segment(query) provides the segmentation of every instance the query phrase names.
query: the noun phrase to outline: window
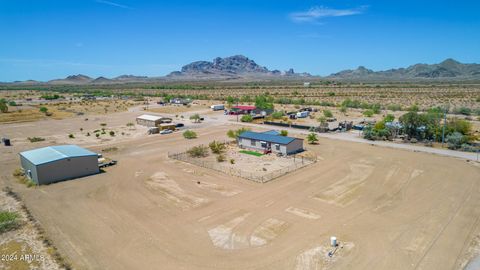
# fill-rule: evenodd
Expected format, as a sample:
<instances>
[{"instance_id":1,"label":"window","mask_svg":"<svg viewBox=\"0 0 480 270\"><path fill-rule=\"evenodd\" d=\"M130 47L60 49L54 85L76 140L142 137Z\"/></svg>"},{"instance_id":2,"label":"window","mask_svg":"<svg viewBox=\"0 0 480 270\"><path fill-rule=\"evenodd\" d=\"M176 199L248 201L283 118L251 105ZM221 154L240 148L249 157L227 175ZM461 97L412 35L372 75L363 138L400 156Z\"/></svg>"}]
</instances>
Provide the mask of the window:
<instances>
[{"instance_id":1,"label":"window","mask_svg":"<svg viewBox=\"0 0 480 270\"><path fill-rule=\"evenodd\" d=\"M261 141L261 147L263 148L267 148L267 143L263 141Z\"/></svg>"},{"instance_id":2,"label":"window","mask_svg":"<svg viewBox=\"0 0 480 270\"><path fill-rule=\"evenodd\" d=\"M28 170L27 173L29 178L32 179L32 175L31 170Z\"/></svg>"},{"instance_id":3,"label":"window","mask_svg":"<svg viewBox=\"0 0 480 270\"><path fill-rule=\"evenodd\" d=\"M250 142L251 146L255 146L256 145L256 141L255 140L251 140Z\"/></svg>"},{"instance_id":4,"label":"window","mask_svg":"<svg viewBox=\"0 0 480 270\"><path fill-rule=\"evenodd\" d=\"M279 144L275 144L275 149L276 151L280 151L280 145Z\"/></svg>"}]
</instances>

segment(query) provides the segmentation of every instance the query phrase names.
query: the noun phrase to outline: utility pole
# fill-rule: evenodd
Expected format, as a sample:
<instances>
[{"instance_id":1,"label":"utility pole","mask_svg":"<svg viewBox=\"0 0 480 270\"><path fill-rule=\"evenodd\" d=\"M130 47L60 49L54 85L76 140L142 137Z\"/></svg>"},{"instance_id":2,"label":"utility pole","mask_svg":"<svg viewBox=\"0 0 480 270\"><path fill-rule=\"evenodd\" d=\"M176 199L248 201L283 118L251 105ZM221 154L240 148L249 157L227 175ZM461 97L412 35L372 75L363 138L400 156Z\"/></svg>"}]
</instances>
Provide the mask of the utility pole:
<instances>
[{"instance_id":1,"label":"utility pole","mask_svg":"<svg viewBox=\"0 0 480 270\"><path fill-rule=\"evenodd\" d=\"M237 122L240 120L238 119L239 117L238 111L236 113ZM236 102L237 106L236 104L237 107L237 111L238 109L239 102L238 104L238 100L237 98L237 104Z\"/></svg>"},{"instance_id":2,"label":"utility pole","mask_svg":"<svg viewBox=\"0 0 480 270\"><path fill-rule=\"evenodd\" d=\"M446 122L446 118L447 108L445 108L444 113L444 120L442 132L442 147L444 147L445 139L445 134Z\"/></svg>"}]
</instances>

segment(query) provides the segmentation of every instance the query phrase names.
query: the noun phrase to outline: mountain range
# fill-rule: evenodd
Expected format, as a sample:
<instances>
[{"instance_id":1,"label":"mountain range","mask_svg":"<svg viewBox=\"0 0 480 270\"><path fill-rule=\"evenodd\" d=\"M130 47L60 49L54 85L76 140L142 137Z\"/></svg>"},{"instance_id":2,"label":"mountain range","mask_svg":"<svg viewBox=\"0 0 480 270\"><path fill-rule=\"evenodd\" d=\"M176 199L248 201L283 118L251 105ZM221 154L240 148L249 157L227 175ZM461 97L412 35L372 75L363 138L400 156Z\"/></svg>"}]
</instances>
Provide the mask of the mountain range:
<instances>
[{"instance_id":1,"label":"mountain range","mask_svg":"<svg viewBox=\"0 0 480 270\"><path fill-rule=\"evenodd\" d=\"M295 73L293 69L285 71L275 70L271 70L242 55L236 55L223 58L218 57L211 61L199 61L193 62L182 67L180 71L175 71L163 77L150 77L144 76L124 75L113 78L100 77L96 78L92 78L83 74L69 76L63 79L57 79L46 82L33 81L33 80L12 82L15 84L49 84L53 85L74 84L109 84L163 82L174 81L224 80L241 80L245 81L266 80L287 80L292 79L303 80L326 79L330 80L361 81L361 82L382 81L443 81L480 80L480 64L467 64L461 63L453 59L449 59L437 64L416 64L405 68L391 69L383 71L374 71L362 66L352 70L344 70L324 77L318 76L313 76L308 73Z\"/></svg>"}]
</instances>

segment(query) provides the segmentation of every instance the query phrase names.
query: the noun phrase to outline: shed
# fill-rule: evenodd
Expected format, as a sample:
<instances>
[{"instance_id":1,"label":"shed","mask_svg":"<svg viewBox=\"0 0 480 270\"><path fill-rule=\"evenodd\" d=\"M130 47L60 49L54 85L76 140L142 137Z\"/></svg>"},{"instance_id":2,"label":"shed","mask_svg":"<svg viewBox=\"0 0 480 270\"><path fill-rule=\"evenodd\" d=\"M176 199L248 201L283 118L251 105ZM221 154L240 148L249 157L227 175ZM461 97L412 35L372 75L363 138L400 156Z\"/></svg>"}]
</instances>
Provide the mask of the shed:
<instances>
[{"instance_id":1,"label":"shed","mask_svg":"<svg viewBox=\"0 0 480 270\"><path fill-rule=\"evenodd\" d=\"M303 139L285 136L281 136L271 131L263 132L257 132L245 131L239 135L237 141L238 145L242 148L247 148L255 150L264 151L271 151L274 153L279 153L284 155L288 155L298 153L303 151Z\"/></svg>"},{"instance_id":2,"label":"shed","mask_svg":"<svg viewBox=\"0 0 480 270\"><path fill-rule=\"evenodd\" d=\"M25 175L38 185L47 184L64 180L76 178L99 173L98 160L98 154L75 145L60 145L58 146L50 146L22 152L19 154L22 168L25 172Z\"/></svg>"},{"instance_id":3,"label":"shed","mask_svg":"<svg viewBox=\"0 0 480 270\"><path fill-rule=\"evenodd\" d=\"M149 127L158 127L160 124L165 123L171 123L172 121L172 119L170 118L153 115L143 114L145 115L138 116L136 119L137 124L142 125Z\"/></svg>"}]
</instances>

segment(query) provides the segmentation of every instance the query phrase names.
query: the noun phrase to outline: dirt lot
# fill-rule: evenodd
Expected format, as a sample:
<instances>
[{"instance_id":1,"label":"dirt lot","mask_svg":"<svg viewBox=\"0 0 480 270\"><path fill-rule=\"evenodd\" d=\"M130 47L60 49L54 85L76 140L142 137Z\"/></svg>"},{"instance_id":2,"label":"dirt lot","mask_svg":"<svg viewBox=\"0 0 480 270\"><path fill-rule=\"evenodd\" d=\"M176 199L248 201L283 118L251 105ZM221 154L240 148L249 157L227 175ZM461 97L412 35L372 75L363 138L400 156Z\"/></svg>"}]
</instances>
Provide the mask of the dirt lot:
<instances>
[{"instance_id":1,"label":"dirt lot","mask_svg":"<svg viewBox=\"0 0 480 270\"><path fill-rule=\"evenodd\" d=\"M34 215L41 223L60 251L79 269L461 269L471 257L476 256L475 249L480 233L480 167L462 160L335 140L321 139L318 145L307 147L318 155L317 163L265 184L259 184L169 159L166 152L183 150L189 146L180 133L152 136L141 135L102 141L77 142L97 151L109 147L118 147L108 155L119 161L118 165L109 168L102 174L35 188L27 188L14 182L10 174L18 164L17 152L33 146L25 142L20 128L46 137L78 129L80 120L71 120L41 121L21 127L9 126L3 130L18 137L12 148L1 148L0 163L1 186L9 185L19 192ZM234 126L224 125L197 127L198 138L194 144L206 144L212 140L224 140L226 131ZM118 113L108 118L109 127L122 126L135 113ZM341 245L332 258L327 257L329 238L336 235ZM85 129L97 128L102 118L84 125ZM47 140L40 145L51 144Z\"/></svg>"}]
</instances>

